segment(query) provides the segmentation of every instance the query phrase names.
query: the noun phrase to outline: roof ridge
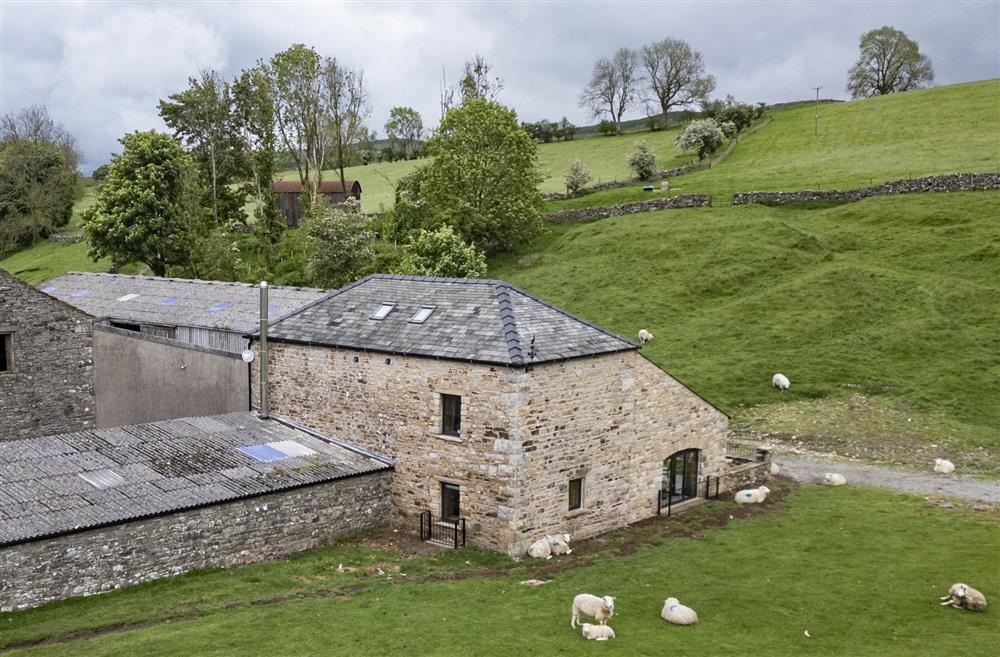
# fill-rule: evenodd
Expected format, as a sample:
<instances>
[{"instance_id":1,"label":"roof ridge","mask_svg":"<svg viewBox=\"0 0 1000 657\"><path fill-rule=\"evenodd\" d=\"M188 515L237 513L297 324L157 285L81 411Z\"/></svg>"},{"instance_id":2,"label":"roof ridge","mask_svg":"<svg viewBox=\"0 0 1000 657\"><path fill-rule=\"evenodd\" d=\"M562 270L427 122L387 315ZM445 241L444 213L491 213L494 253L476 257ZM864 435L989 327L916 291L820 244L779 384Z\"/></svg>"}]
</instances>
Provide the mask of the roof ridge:
<instances>
[{"instance_id":1,"label":"roof ridge","mask_svg":"<svg viewBox=\"0 0 1000 657\"><path fill-rule=\"evenodd\" d=\"M375 273L369 275L367 278L382 280L398 280L418 282L429 282L495 286L500 285L508 285L505 281L498 279L490 279L447 277L427 276L403 274Z\"/></svg>"},{"instance_id":2,"label":"roof ridge","mask_svg":"<svg viewBox=\"0 0 1000 657\"><path fill-rule=\"evenodd\" d=\"M103 272L88 272L68 271L45 281L43 285L67 275L87 276L154 281L166 281L178 283L197 284L204 284L220 286L228 286L254 288L258 287L260 283L247 283L240 281L223 281L207 279L148 276L136 274L127 274ZM305 291L328 292L324 289L308 287L268 284L269 289L298 290Z\"/></svg>"},{"instance_id":3,"label":"roof ridge","mask_svg":"<svg viewBox=\"0 0 1000 657\"><path fill-rule=\"evenodd\" d=\"M525 365L525 360L511 302L509 291L511 287L502 281L494 288L494 295L498 303L500 315L502 332L507 345L508 353L511 363L515 365Z\"/></svg>"}]
</instances>

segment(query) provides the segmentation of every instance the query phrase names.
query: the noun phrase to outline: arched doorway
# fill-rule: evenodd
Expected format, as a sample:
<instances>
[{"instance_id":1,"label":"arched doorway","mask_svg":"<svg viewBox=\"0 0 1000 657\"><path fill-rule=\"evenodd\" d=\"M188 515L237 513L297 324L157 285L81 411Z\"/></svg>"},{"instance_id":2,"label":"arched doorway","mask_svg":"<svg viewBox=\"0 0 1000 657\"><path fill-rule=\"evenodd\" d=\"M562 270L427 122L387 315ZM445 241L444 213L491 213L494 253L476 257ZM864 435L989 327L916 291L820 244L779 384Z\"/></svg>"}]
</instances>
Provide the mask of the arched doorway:
<instances>
[{"instance_id":1,"label":"arched doorway","mask_svg":"<svg viewBox=\"0 0 1000 657\"><path fill-rule=\"evenodd\" d=\"M663 485L662 492L663 504L675 505L686 500L697 497L698 467L699 449L690 449L677 452L663 461Z\"/></svg>"}]
</instances>

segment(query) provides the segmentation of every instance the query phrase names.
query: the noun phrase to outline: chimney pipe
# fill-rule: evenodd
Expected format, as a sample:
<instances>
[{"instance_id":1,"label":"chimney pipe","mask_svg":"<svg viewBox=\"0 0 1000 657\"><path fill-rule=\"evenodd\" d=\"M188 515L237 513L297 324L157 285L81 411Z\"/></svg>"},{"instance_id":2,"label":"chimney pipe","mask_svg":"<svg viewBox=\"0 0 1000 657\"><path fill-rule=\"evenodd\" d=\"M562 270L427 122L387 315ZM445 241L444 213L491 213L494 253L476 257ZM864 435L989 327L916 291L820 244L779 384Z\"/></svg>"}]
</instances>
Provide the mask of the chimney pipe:
<instances>
[{"instance_id":1,"label":"chimney pipe","mask_svg":"<svg viewBox=\"0 0 1000 657\"><path fill-rule=\"evenodd\" d=\"M268 343L267 339L268 323L268 287L266 281L261 281L260 286L260 348L259 378L260 392L259 415L260 419L268 419L269 415L268 382Z\"/></svg>"}]
</instances>

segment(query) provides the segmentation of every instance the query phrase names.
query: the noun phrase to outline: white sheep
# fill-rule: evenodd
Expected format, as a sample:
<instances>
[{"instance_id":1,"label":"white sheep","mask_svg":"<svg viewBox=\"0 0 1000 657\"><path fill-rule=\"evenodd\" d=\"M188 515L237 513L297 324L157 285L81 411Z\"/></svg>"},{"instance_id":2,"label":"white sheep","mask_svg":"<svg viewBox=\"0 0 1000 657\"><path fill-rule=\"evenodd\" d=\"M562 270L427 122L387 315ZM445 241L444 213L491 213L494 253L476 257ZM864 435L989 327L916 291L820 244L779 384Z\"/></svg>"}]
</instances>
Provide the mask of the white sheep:
<instances>
[{"instance_id":1,"label":"white sheep","mask_svg":"<svg viewBox=\"0 0 1000 657\"><path fill-rule=\"evenodd\" d=\"M550 536L546 536L546 539L549 543L552 555L558 556L572 553L572 550L569 545L571 535L567 533Z\"/></svg>"},{"instance_id":2,"label":"white sheep","mask_svg":"<svg viewBox=\"0 0 1000 657\"><path fill-rule=\"evenodd\" d=\"M650 341L655 337L652 333L645 329L641 329L638 334L640 342L640 344L644 344Z\"/></svg>"},{"instance_id":3,"label":"white sheep","mask_svg":"<svg viewBox=\"0 0 1000 657\"><path fill-rule=\"evenodd\" d=\"M602 625L606 624L606 620L613 615L614 607L614 598L610 596L606 596L600 597L584 593L576 595L572 604L572 610L571 627L575 628L581 614L592 616Z\"/></svg>"},{"instance_id":4,"label":"white sheep","mask_svg":"<svg viewBox=\"0 0 1000 657\"><path fill-rule=\"evenodd\" d=\"M669 623L680 625L691 625L698 622L698 617L696 612L691 608L679 603L678 599L672 597L666 599L660 616Z\"/></svg>"},{"instance_id":5,"label":"white sheep","mask_svg":"<svg viewBox=\"0 0 1000 657\"><path fill-rule=\"evenodd\" d=\"M586 639L590 640L605 641L615 637L615 632L610 626L606 625L584 623L581 624L582 634Z\"/></svg>"},{"instance_id":6,"label":"white sheep","mask_svg":"<svg viewBox=\"0 0 1000 657\"><path fill-rule=\"evenodd\" d=\"M974 611L985 611L987 606L987 601L984 595L979 591L963 583L956 583L950 589L948 595L941 598L941 606L950 605L956 608Z\"/></svg>"},{"instance_id":7,"label":"white sheep","mask_svg":"<svg viewBox=\"0 0 1000 657\"><path fill-rule=\"evenodd\" d=\"M933 467L934 472L942 474L949 474L955 471L955 465L949 460L945 459L936 458L934 468Z\"/></svg>"},{"instance_id":8,"label":"white sheep","mask_svg":"<svg viewBox=\"0 0 1000 657\"><path fill-rule=\"evenodd\" d=\"M742 490L734 494L734 501L739 504L745 504L760 503L764 502L770 491L766 486L760 486L759 488Z\"/></svg>"},{"instance_id":9,"label":"white sheep","mask_svg":"<svg viewBox=\"0 0 1000 657\"><path fill-rule=\"evenodd\" d=\"M772 378L772 386L777 388L780 390L785 390L789 389L790 385L790 381L785 375L780 373L776 373Z\"/></svg>"},{"instance_id":10,"label":"white sheep","mask_svg":"<svg viewBox=\"0 0 1000 657\"><path fill-rule=\"evenodd\" d=\"M839 486L847 484L846 478L842 475L835 473L826 473L824 479L824 484L831 486Z\"/></svg>"},{"instance_id":11,"label":"white sheep","mask_svg":"<svg viewBox=\"0 0 1000 657\"><path fill-rule=\"evenodd\" d=\"M550 559L552 555L551 545L547 537L543 537L530 545L528 549L528 556L538 559Z\"/></svg>"}]
</instances>

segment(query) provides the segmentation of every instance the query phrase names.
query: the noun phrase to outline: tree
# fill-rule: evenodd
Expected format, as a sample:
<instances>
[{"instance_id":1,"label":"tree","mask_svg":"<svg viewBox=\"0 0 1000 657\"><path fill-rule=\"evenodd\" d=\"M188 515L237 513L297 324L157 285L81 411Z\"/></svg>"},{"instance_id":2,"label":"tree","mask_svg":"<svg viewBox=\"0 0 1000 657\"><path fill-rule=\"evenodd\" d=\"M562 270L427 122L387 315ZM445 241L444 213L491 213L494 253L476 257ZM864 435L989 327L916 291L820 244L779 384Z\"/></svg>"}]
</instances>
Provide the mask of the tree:
<instances>
[{"instance_id":1,"label":"tree","mask_svg":"<svg viewBox=\"0 0 1000 657\"><path fill-rule=\"evenodd\" d=\"M572 123L564 116L559 123L559 127L563 140L573 140L577 129L575 125Z\"/></svg>"},{"instance_id":2,"label":"tree","mask_svg":"<svg viewBox=\"0 0 1000 657\"><path fill-rule=\"evenodd\" d=\"M324 60L325 97L326 103L325 110L329 117L329 129L332 133L335 161L341 182L346 190L345 167L349 165L358 146L370 139L366 123L371 114L371 106L363 69L347 69L334 58Z\"/></svg>"},{"instance_id":3,"label":"tree","mask_svg":"<svg viewBox=\"0 0 1000 657\"><path fill-rule=\"evenodd\" d=\"M617 127L614 122L605 119L599 122L596 127L596 132L603 136L611 136L617 133Z\"/></svg>"},{"instance_id":4,"label":"tree","mask_svg":"<svg viewBox=\"0 0 1000 657\"><path fill-rule=\"evenodd\" d=\"M595 62L590 81L579 97L580 106L589 109L594 119L606 114L615 125L616 133L620 134L622 117L626 111L634 106L639 98L639 78L636 71L638 58L635 51L624 47L617 50L612 59L602 58Z\"/></svg>"},{"instance_id":5,"label":"tree","mask_svg":"<svg viewBox=\"0 0 1000 657\"><path fill-rule=\"evenodd\" d=\"M650 180L656 175L658 171L656 163L655 154L643 140L636 144L633 152L628 160L628 165L636 174L640 180Z\"/></svg>"},{"instance_id":6,"label":"tree","mask_svg":"<svg viewBox=\"0 0 1000 657\"><path fill-rule=\"evenodd\" d=\"M200 189L196 167L192 158L172 136L150 131L129 133L122 138L123 152L111 161L107 178L94 203L82 216L83 228L90 245L90 256L96 259L107 256L118 262L144 262L156 276L164 276L170 266L183 266L195 276L197 271L190 257L193 245L207 228L199 202Z\"/></svg>"},{"instance_id":7,"label":"tree","mask_svg":"<svg viewBox=\"0 0 1000 657\"><path fill-rule=\"evenodd\" d=\"M858 61L849 69L847 90L855 99L906 91L920 87L923 83L932 81L934 77L932 65L928 57L919 52L918 43L908 38L905 33L889 26L884 26L861 35L859 43L860 55Z\"/></svg>"},{"instance_id":8,"label":"tree","mask_svg":"<svg viewBox=\"0 0 1000 657\"><path fill-rule=\"evenodd\" d=\"M75 170L67 160L66 151L54 143L44 141L34 142L17 139L0 144L0 253L28 243L33 244L69 221L78 189L78 178Z\"/></svg>"},{"instance_id":9,"label":"tree","mask_svg":"<svg viewBox=\"0 0 1000 657\"><path fill-rule=\"evenodd\" d=\"M420 185L420 199L440 217L440 222L454 227L466 241L489 253L504 251L531 240L542 231L541 198L538 186L542 178L537 166L537 147L533 139L519 125L514 111L480 97L448 111L436 134L427 142L428 153L434 158L424 169Z\"/></svg>"},{"instance_id":10,"label":"tree","mask_svg":"<svg viewBox=\"0 0 1000 657\"><path fill-rule=\"evenodd\" d=\"M643 46L641 50L641 59L644 72L644 80L647 85L651 100L657 103L661 109L663 128L668 126L668 112L675 107L685 107L701 101L715 88L715 80L713 76L705 73L705 67L702 54L680 39L667 38L661 41Z\"/></svg>"},{"instance_id":11,"label":"tree","mask_svg":"<svg viewBox=\"0 0 1000 657\"><path fill-rule=\"evenodd\" d=\"M592 180L592 174L581 161L575 159L570 162L565 181L568 192L574 195Z\"/></svg>"},{"instance_id":12,"label":"tree","mask_svg":"<svg viewBox=\"0 0 1000 657\"><path fill-rule=\"evenodd\" d=\"M305 222L308 239L308 256L307 273L313 285L330 288L340 287L360 277L366 270L375 254L372 243L374 235L366 229L360 210L360 204L356 199L350 198L345 202L333 205L322 198L311 208Z\"/></svg>"},{"instance_id":13,"label":"tree","mask_svg":"<svg viewBox=\"0 0 1000 657\"><path fill-rule=\"evenodd\" d=\"M485 254L467 243L449 226L443 226L434 231L423 230L403 247L403 255L398 268L400 273L412 275L453 277L464 278L480 278L486 275L487 267Z\"/></svg>"},{"instance_id":14,"label":"tree","mask_svg":"<svg viewBox=\"0 0 1000 657\"><path fill-rule=\"evenodd\" d=\"M498 101L500 92L505 88L502 78L493 75L493 65L482 55L476 53L472 60L465 61L463 78L460 83L460 89L463 104L474 99L483 99L493 102Z\"/></svg>"},{"instance_id":15,"label":"tree","mask_svg":"<svg viewBox=\"0 0 1000 657\"><path fill-rule=\"evenodd\" d=\"M389 119L385 124L386 134L393 146L399 144L406 159L412 159L417 144L423 137L423 124L421 114L411 107L395 107L390 110Z\"/></svg>"},{"instance_id":16,"label":"tree","mask_svg":"<svg viewBox=\"0 0 1000 657\"><path fill-rule=\"evenodd\" d=\"M75 171L79 165L80 157L75 138L60 124L50 117L46 105L34 104L16 113L9 113L0 118L0 143L22 141L35 144L48 143L59 147L63 152L66 166Z\"/></svg>"},{"instance_id":17,"label":"tree","mask_svg":"<svg viewBox=\"0 0 1000 657\"><path fill-rule=\"evenodd\" d=\"M676 144L678 150L683 152L692 151L697 151L699 159L704 159L718 148L725 140L725 135L715 119L704 119L689 122L678 136Z\"/></svg>"}]
</instances>

